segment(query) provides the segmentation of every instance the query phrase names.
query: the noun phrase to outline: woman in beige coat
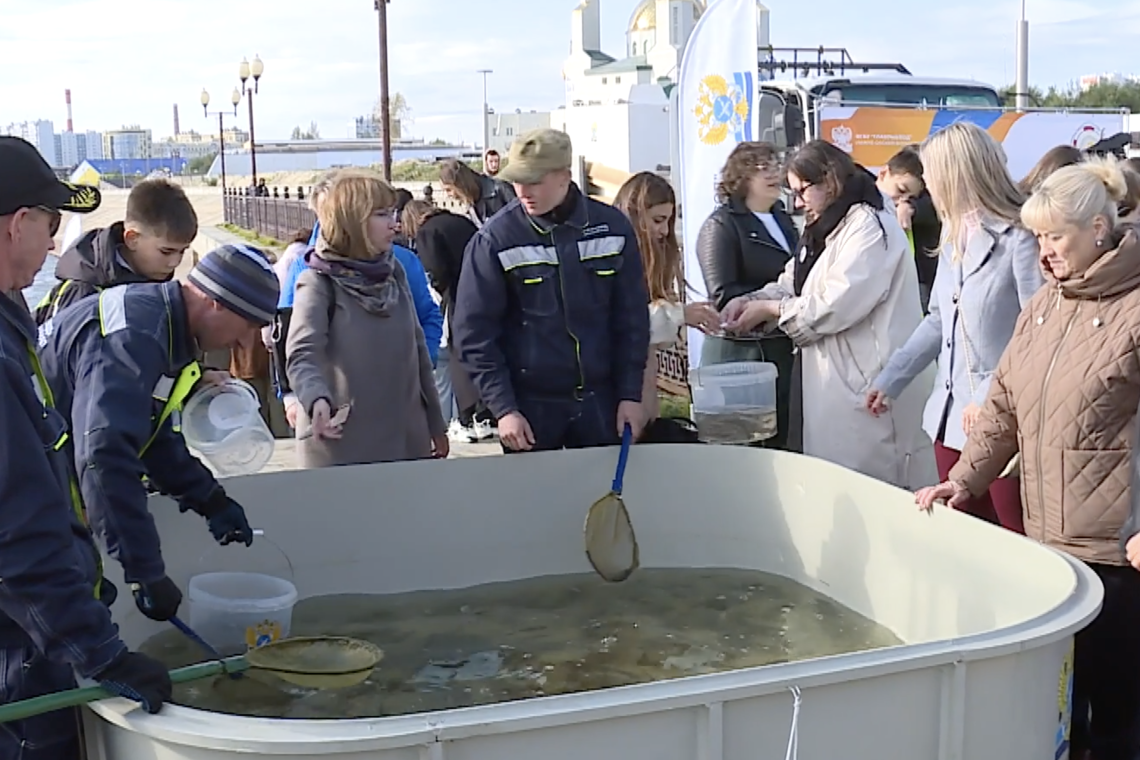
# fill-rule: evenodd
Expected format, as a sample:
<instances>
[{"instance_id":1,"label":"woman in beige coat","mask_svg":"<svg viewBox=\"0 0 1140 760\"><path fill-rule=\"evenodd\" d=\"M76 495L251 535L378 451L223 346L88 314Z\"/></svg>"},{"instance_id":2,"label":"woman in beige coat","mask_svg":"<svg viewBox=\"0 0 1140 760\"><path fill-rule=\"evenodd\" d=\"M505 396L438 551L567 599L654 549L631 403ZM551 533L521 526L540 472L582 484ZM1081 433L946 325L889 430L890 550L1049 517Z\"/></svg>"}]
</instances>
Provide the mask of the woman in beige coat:
<instances>
[{"instance_id":1,"label":"woman in beige coat","mask_svg":"<svg viewBox=\"0 0 1140 760\"><path fill-rule=\"evenodd\" d=\"M347 171L336 175L318 212L322 235L307 261L309 267L298 279L286 350L286 366L289 382L301 405L297 428L301 465L306 468L444 457L449 451L445 424L435 386L431 361L403 270L391 252L396 231L396 196L392 188L371 172ZM335 413L348 406L347 419Z\"/></svg>"},{"instance_id":2,"label":"woman in beige coat","mask_svg":"<svg viewBox=\"0 0 1140 760\"><path fill-rule=\"evenodd\" d=\"M985 404L946 483L920 490L915 499L926 510L939 500L954 506L985 492L1019 450L1022 498L1026 536L1085 561L1104 585L1104 603L1097 619L1075 637L1071 758L1082 758L1088 750L1096 760L1132 760L1140 755L1140 649L1135 638L1140 627L1140 573L1128 563L1140 568L1137 478L1140 450L1137 445L1137 413L1140 397L1140 241L1134 228L1117 225L1117 204L1126 194L1125 178L1113 161L1097 161L1061 168L1045 180L1021 210L1022 221L1038 235L1046 286L1026 304L992 379ZM1128 556L1121 545L1130 539Z\"/></svg>"},{"instance_id":3,"label":"woman in beige coat","mask_svg":"<svg viewBox=\"0 0 1140 760\"><path fill-rule=\"evenodd\" d=\"M894 351L903 345L922 320L917 274L905 234L871 174L834 146L815 140L798 149L789 162L788 181L799 207L804 209L808 220L799 248L775 283L730 301L720 314L730 332L748 333L763 325L780 328L797 345L802 372L803 452L901 487L913 487L937 481L931 441L921 429L922 412L933 373L910 385L880 417L872 417L863 410L865 396Z\"/></svg>"}]
</instances>

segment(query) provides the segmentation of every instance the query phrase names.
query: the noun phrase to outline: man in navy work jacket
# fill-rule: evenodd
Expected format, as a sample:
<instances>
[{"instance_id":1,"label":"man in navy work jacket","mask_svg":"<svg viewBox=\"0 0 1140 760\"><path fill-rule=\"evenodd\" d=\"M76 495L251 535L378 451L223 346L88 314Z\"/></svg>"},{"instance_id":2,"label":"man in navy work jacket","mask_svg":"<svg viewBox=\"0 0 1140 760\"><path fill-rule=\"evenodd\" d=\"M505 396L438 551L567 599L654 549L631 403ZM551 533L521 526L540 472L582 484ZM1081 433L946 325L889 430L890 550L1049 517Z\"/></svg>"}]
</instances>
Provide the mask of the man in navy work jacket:
<instances>
[{"instance_id":1,"label":"man in navy work jacket","mask_svg":"<svg viewBox=\"0 0 1140 760\"><path fill-rule=\"evenodd\" d=\"M219 543L252 543L253 535L242 507L227 495L210 471L189 452L180 431L180 407L201 374L195 359L203 351L220 350L260 339L255 332L273 319L279 293L278 279L263 252L243 245L221 247L207 254L182 282L126 284L86 298L57 315L51 335L41 335L43 367L61 411L71 419L73 461L82 498L97 534L105 536L109 553L120 562L142 613L154 620L164 621L176 616L183 594L165 572L158 534L149 510L144 475L162 491L176 497L183 511L190 509L206 518L210 532Z\"/></svg>"},{"instance_id":2,"label":"man in navy work jacket","mask_svg":"<svg viewBox=\"0 0 1140 760\"><path fill-rule=\"evenodd\" d=\"M456 297L452 341L486 404L498 420L499 435L505 449L515 451L587 447L616 443L627 423L636 436L642 427L641 394L649 347L648 299L640 254L630 223L620 211L584 196L571 179L572 147L565 133L543 128L522 136L511 146L508 163L499 176L513 183L518 198L486 222L468 244Z\"/></svg>"},{"instance_id":3,"label":"man in navy work jacket","mask_svg":"<svg viewBox=\"0 0 1140 760\"><path fill-rule=\"evenodd\" d=\"M99 584L99 556L78 505L70 500L71 486L61 443L68 437L64 419L53 408L51 394L34 352L36 329L28 310L7 296L0 296L0 705L74 687L76 674L99 681L110 691L139 701L150 712L157 712L172 693L165 666L141 654L128 651L109 615L110 589ZM98 190L61 183L31 144L13 137L0 137L0 292L12 292L30 286L53 246L63 210L81 214L99 206ZM82 756L76 710L63 710L0 725L0 760L73 760Z\"/></svg>"}]
</instances>

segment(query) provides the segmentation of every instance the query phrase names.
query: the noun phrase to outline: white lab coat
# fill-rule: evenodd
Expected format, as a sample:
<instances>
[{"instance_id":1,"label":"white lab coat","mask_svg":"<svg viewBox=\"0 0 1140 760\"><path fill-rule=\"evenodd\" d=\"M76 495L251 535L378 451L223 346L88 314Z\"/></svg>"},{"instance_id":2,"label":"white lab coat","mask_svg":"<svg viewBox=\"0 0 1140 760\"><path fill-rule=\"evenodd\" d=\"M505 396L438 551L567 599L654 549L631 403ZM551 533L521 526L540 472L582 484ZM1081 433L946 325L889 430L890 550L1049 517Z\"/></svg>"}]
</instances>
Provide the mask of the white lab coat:
<instances>
[{"instance_id":1,"label":"white lab coat","mask_svg":"<svg viewBox=\"0 0 1140 760\"><path fill-rule=\"evenodd\" d=\"M782 300L779 327L791 337L801 353L804 454L824 459L909 490L938 482L931 443L922 429L923 407L932 387L933 369L925 370L890 406L889 411L875 418L866 410L865 401L872 384L893 353L905 343L922 319L916 269L905 235L889 206L879 213L863 203L853 207L828 238L823 253L807 277L800 297L793 292L795 258L791 259L778 280L757 293L764 298Z\"/></svg>"}]
</instances>

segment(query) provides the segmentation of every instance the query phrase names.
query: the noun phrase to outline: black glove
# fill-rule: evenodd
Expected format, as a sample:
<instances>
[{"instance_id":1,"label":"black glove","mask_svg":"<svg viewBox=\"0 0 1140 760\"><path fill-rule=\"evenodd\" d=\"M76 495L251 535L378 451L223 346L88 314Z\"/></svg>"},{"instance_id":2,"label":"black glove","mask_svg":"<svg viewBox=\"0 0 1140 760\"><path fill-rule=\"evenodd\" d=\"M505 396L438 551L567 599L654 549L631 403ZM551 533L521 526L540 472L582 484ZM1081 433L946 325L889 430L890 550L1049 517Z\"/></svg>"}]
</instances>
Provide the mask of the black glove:
<instances>
[{"instance_id":1,"label":"black glove","mask_svg":"<svg viewBox=\"0 0 1140 760\"><path fill-rule=\"evenodd\" d=\"M211 495L206 503L196 508L180 505L180 509L192 508L207 519L210 532L218 544L225 545L236 542L251 546L253 541L253 532L246 517L245 512L240 504L225 494L224 490L219 487Z\"/></svg>"},{"instance_id":2,"label":"black glove","mask_svg":"<svg viewBox=\"0 0 1140 760\"><path fill-rule=\"evenodd\" d=\"M183 597L182 593L174 582L169 577L165 576L160 580L144 584L137 584L131 588L137 607L146 617L158 622L166 622L176 615Z\"/></svg>"},{"instance_id":3,"label":"black glove","mask_svg":"<svg viewBox=\"0 0 1140 760\"><path fill-rule=\"evenodd\" d=\"M158 713L165 702L171 701L172 695L172 683L168 672L160 662L140 653L127 651L118 657L95 678L104 689L116 695L138 702L147 713L154 714Z\"/></svg>"},{"instance_id":4,"label":"black glove","mask_svg":"<svg viewBox=\"0 0 1140 760\"><path fill-rule=\"evenodd\" d=\"M116 586L106 578L102 578L99 587L99 599L106 607L110 608L118 598L118 590Z\"/></svg>"}]
</instances>

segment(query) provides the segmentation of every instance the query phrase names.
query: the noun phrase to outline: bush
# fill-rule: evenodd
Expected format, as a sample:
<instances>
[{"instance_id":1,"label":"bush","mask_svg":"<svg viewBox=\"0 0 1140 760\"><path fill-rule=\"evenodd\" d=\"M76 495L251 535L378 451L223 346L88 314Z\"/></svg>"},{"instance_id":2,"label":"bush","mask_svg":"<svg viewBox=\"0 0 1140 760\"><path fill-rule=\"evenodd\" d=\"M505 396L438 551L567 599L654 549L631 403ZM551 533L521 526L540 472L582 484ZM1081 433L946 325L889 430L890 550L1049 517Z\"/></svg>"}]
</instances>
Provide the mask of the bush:
<instances>
[{"instance_id":1,"label":"bush","mask_svg":"<svg viewBox=\"0 0 1140 760\"><path fill-rule=\"evenodd\" d=\"M439 163L434 161L407 160L394 162L392 169L392 180L400 182L438 182L440 174ZM482 160L467 162L477 172L482 172ZM382 172L382 166L376 165L372 169Z\"/></svg>"}]
</instances>

